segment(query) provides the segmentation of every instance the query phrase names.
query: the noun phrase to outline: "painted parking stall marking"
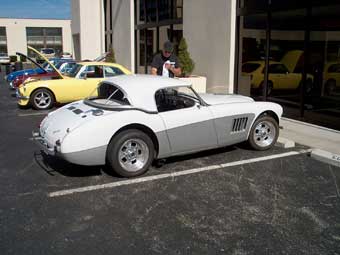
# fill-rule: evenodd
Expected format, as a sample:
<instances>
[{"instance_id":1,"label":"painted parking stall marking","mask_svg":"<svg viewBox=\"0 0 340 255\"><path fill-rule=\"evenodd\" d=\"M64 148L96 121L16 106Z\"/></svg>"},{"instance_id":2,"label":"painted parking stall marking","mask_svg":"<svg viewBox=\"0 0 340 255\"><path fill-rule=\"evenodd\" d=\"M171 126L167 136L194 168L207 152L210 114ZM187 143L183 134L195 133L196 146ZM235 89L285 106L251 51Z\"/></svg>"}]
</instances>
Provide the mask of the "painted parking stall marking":
<instances>
[{"instance_id":1,"label":"painted parking stall marking","mask_svg":"<svg viewBox=\"0 0 340 255\"><path fill-rule=\"evenodd\" d=\"M185 170L171 173L151 176L137 178L129 180L120 181L97 185L83 187L52 192L47 194L50 197L57 197L75 194L75 193L79 193L97 190L112 188L128 185L146 182L181 176L204 172L235 166L263 161L280 158L309 153L312 151L308 149L309 150L305 150L293 151L261 157L231 162L220 164L212 165L204 167Z\"/></svg>"},{"instance_id":2,"label":"painted parking stall marking","mask_svg":"<svg viewBox=\"0 0 340 255\"><path fill-rule=\"evenodd\" d=\"M49 111L45 112L32 113L18 114L18 117L22 117L35 116L47 115L49 112Z\"/></svg>"}]
</instances>

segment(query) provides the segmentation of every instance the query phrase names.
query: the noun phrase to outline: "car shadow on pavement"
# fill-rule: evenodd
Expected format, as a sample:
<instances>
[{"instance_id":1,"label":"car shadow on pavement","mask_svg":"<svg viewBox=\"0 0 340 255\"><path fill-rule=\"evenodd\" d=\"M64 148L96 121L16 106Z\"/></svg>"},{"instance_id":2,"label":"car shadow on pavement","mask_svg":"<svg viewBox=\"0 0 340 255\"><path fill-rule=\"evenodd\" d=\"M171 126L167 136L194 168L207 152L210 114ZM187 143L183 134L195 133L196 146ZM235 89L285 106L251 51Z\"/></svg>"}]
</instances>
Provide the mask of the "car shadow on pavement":
<instances>
[{"instance_id":1,"label":"car shadow on pavement","mask_svg":"<svg viewBox=\"0 0 340 255\"><path fill-rule=\"evenodd\" d=\"M229 147L225 147L207 150L202 151L190 154L183 155L170 157L165 159L155 160L152 165L156 168L159 168L165 165L173 163L180 163L178 162L193 160L206 157L215 156L233 151L237 149L237 147L235 146L227 146Z\"/></svg>"},{"instance_id":2,"label":"car shadow on pavement","mask_svg":"<svg viewBox=\"0 0 340 255\"><path fill-rule=\"evenodd\" d=\"M118 175L107 166L106 165L100 166L86 166L73 164L66 161L60 158L53 156L48 155L42 151L35 151L34 156L36 163L48 174L52 176L59 174L70 177L82 177L99 176L105 174L112 177L119 178L125 178ZM226 153L232 152L239 149L244 150L250 150L249 146L243 143L240 144L214 149L207 150L195 153L177 156L170 157L165 159L154 160L151 167L159 173L164 169L164 171L168 171L167 166L171 167L172 164L178 163L184 166L188 164L192 165L191 164L198 159L205 159L216 156L217 157L222 155ZM162 169L163 165L165 167Z\"/></svg>"},{"instance_id":3,"label":"car shadow on pavement","mask_svg":"<svg viewBox=\"0 0 340 255\"><path fill-rule=\"evenodd\" d=\"M102 166L83 166L70 163L62 159L48 155L42 151L36 151L34 154L34 158L37 164L48 174L52 176L56 176L56 173L66 176L71 177L82 177L97 176L102 175Z\"/></svg>"}]
</instances>

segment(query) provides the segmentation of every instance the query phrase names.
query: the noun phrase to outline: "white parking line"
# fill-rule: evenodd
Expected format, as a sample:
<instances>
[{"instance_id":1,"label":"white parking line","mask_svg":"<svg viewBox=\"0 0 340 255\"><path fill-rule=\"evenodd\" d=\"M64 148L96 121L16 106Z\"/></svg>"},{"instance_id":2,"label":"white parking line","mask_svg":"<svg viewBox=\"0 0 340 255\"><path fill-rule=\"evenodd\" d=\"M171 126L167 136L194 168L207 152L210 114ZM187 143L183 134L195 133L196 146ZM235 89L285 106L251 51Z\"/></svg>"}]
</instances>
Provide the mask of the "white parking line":
<instances>
[{"instance_id":1,"label":"white parking line","mask_svg":"<svg viewBox=\"0 0 340 255\"><path fill-rule=\"evenodd\" d=\"M48 111L44 112L32 113L22 114L18 114L19 117L33 116L46 115L50 112Z\"/></svg>"},{"instance_id":2,"label":"white parking line","mask_svg":"<svg viewBox=\"0 0 340 255\"><path fill-rule=\"evenodd\" d=\"M263 161L291 156L301 154L309 153L312 150L300 150L298 151L293 151L261 157L231 162L203 167L180 171L176 172L145 177L109 183L97 185L83 187L58 191L49 193L48 194L49 197L56 197L74 194L75 193L79 193L96 190L112 188L127 185L146 182L168 178L172 177L181 176L203 172L235 166L240 165L253 163Z\"/></svg>"}]
</instances>

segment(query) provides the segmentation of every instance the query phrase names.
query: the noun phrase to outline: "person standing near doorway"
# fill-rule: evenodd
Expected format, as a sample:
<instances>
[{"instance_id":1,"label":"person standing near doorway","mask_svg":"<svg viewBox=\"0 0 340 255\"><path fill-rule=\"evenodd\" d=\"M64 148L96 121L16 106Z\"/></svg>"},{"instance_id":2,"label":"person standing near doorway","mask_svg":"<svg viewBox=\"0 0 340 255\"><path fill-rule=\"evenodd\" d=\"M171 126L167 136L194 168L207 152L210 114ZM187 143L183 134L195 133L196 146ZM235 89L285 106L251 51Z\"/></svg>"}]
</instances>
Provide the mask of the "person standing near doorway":
<instances>
[{"instance_id":1,"label":"person standing near doorway","mask_svg":"<svg viewBox=\"0 0 340 255\"><path fill-rule=\"evenodd\" d=\"M151 74L154 75L169 77L173 78L175 76L180 76L181 74L181 70L177 56L173 53L174 48L173 44L169 41L166 41L163 46L163 48L162 52L155 55L151 64Z\"/></svg>"}]
</instances>

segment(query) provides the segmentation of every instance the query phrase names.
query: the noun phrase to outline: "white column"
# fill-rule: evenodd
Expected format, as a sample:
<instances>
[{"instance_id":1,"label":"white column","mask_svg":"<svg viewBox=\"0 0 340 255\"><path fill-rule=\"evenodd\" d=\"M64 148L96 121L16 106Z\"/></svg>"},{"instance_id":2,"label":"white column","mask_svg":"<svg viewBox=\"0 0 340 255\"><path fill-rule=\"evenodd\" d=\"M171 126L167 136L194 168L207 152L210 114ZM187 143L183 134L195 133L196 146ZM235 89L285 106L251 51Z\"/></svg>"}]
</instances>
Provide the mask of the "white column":
<instances>
[{"instance_id":1,"label":"white column","mask_svg":"<svg viewBox=\"0 0 340 255\"><path fill-rule=\"evenodd\" d=\"M195 63L195 67L194 74L207 76L207 89L212 92L229 93L233 91L234 83L235 36L236 0L216 0L212 1L200 0L185 0L183 3L183 34L187 41L188 45L188 49Z\"/></svg>"}]
</instances>

